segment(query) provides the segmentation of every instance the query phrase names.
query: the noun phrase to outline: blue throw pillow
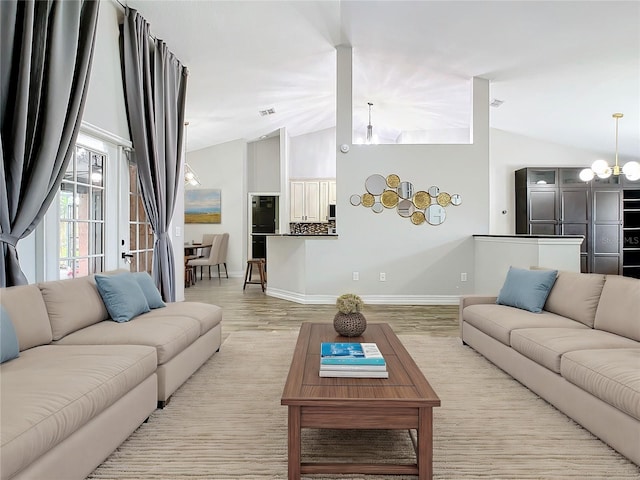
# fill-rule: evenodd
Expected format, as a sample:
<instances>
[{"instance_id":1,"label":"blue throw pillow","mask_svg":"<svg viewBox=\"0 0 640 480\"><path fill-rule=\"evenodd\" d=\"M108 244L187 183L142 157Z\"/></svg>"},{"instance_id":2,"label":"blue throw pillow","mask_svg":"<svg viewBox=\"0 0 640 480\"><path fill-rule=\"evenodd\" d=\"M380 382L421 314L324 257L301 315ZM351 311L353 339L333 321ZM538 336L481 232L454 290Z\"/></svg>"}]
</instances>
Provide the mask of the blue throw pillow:
<instances>
[{"instance_id":1,"label":"blue throw pillow","mask_svg":"<svg viewBox=\"0 0 640 480\"><path fill-rule=\"evenodd\" d=\"M8 313L4 307L0 305L0 363L3 363L7 361L19 357L19 344L15 330Z\"/></svg>"},{"instance_id":2,"label":"blue throw pillow","mask_svg":"<svg viewBox=\"0 0 640 480\"><path fill-rule=\"evenodd\" d=\"M146 272L132 273L141 288L145 296L150 309L161 308L166 306L162 299L161 295L150 275Z\"/></svg>"},{"instance_id":3,"label":"blue throw pillow","mask_svg":"<svg viewBox=\"0 0 640 480\"><path fill-rule=\"evenodd\" d=\"M530 311L536 313L541 312L551 289L555 282L557 275L557 270L529 270L510 267L503 286L497 298L497 304L510 306Z\"/></svg>"},{"instance_id":4,"label":"blue throw pillow","mask_svg":"<svg viewBox=\"0 0 640 480\"><path fill-rule=\"evenodd\" d=\"M146 298L142 290L132 274L128 272L110 275L95 275L96 285L111 318L118 323L126 322L143 313L150 311Z\"/></svg>"}]
</instances>

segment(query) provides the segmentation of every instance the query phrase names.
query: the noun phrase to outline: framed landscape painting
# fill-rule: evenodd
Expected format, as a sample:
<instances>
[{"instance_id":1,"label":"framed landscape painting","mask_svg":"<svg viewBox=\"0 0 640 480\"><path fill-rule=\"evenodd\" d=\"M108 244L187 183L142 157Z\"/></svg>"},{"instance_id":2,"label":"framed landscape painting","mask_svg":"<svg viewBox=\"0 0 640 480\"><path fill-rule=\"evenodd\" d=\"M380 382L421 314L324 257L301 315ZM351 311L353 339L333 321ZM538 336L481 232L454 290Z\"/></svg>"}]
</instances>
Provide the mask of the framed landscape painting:
<instances>
[{"instance_id":1,"label":"framed landscape painting","mask_svg":"<svg viewBox=\"0 0 640 480\"><path fill-rule=\"evenodd\" d=\"M221 223L221 189L190 189L185 191L185 223L208 224L217 224Z\"/></svg>"}]
</instances>

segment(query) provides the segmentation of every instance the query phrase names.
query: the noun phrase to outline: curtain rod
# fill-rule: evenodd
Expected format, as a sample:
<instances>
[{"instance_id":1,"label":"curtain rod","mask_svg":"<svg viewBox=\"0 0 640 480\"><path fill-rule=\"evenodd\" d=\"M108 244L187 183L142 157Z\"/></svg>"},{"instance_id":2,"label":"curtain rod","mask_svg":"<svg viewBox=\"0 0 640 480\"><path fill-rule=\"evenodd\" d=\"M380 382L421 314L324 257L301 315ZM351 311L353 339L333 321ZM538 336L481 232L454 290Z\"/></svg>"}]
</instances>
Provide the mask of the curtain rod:
<instances>
[{"instance_id":1,"label":"curtain rod","mask_svg":"<svg viewBox=\"0 0 640 480\"><path fill-rule=\"evenodd\" d=\"M119 4L120 9L123 13L126 11L127 5L123 4L120 0L111 0L113 4L114 3L118 5L115 6L118 6ZM157 37L150 33L149 32L149 37L157 41L158 39Z\"/></svg>"}]
</instances>

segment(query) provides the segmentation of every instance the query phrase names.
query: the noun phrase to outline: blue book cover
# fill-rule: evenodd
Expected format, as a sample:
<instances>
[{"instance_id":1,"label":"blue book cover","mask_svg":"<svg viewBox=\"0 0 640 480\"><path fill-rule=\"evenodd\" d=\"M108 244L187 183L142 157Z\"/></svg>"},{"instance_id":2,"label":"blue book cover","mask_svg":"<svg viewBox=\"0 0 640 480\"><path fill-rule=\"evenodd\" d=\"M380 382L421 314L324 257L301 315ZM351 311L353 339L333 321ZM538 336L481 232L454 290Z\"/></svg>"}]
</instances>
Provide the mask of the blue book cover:
<instances>
[{"instance_id":1,"label":"blue book cover","mask_svg":"<svg viewBox=\"0 0 640 480\"><path fill-rule=\"evenodd\" d=\"M354 364L355 365L385 365L386 363L380 351L374 343L335 343L323 342L321 345L321 364L328 365Z\"/></svg>"}]
</instances>

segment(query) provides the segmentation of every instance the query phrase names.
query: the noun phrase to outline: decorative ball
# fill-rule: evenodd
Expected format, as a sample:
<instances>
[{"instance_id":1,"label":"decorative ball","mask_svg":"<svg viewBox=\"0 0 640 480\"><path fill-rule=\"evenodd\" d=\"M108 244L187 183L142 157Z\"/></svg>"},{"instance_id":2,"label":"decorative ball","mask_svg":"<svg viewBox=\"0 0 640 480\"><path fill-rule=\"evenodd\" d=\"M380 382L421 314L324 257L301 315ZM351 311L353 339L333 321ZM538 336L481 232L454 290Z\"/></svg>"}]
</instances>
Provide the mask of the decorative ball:
<instances>
[{"instance_id":1,"label":"decorative ball","mask_svg":"<svg viewBox=\"0 0 640 480\"><path fill-rule=\"evenodd\" d=\"M343 313L339 312L335 315L333 325L336 332L342 336L349 337L356 337L361 335L366 329L366 319L363 314L358 312L352 313Z\"/></svg>"}]
</instances>

